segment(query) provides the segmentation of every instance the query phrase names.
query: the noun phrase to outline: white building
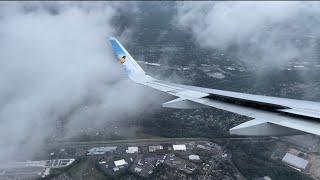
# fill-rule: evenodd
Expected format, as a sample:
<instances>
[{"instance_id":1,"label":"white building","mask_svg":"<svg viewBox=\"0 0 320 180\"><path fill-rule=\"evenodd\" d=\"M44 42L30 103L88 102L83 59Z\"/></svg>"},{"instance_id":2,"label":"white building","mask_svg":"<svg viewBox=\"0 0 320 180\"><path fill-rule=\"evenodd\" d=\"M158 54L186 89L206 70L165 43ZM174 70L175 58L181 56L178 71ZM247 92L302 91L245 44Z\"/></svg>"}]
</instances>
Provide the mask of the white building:
<instances>
[{"instance_id":1,"label":"white building","mask_svg":"<svg viewBox=\"0 0 320 180\"><path fill-rule=\"evenodd\" d=\"M121 166L128 164L124 159L123 159L115 161L114 162L114 163L116 167Z\"/></svg>"},{"instance_id":2,"label":"white building","mask_svg":"<svg viewBox=\"0 0 320 180\"><path fill-rule=\"evenodd\" d=\"M283 157L282 161L290 165L300 169L306 169L307 165L308 165L309 161L299 157L290 153L285 153L287 154Z\"/></svg>"},{"instance_id":3,"label":"white building","mask_svg":"<svg viewBox=\"0 0 320 180\"><path fill-rule=\"evenodd\" d=\"M107 146L105 147L96 147L89 149L87 155L101 155L106 153L107 152L111 152L116 150L118 148L114 146Z\"/></svg>"},{"instance_id":4,"label":"white building","mask_svg":"<svg viewBox=\"0 0 320 180\"><path fill-rule=\"evenodd\" d=\"M173 145L173 150L178 151L186 151L186 145L185 144L181 144L179 145Z\"/></svg>"},{"instance_id":5,"label":"white building","mask_svg":"<svg viewBox=\"0 0 320 180\"><path fill-rule=\"evenodd\" d=\"M139 152L138 151L138 147L128 147L128 150L127 148L126 153L131 154Z\"/></svg>"},{"instance_id":6,"label":"white building","mask_svg":"<svg viewBox=\"0 0 320 180\"><path fill-rule=\"evenodd\" d=\"M149 146L149 152L154 152L158 150L162 150L163 148L163 146L161 145L156 145L154 146Z\"/></svg>"},{"instance_id":7,"label":"white building","mask_svg":"<svg viewBox=\"0 0 320 180\"><path fill-rule=\"evenodd\" d=\"M199 155L190 155L188 156L189 160L200 160L200 159Z\"/></svg>"},{"instance_id":8,"label":"white building","mask_svg":"<svg viewBox=\"0 0 320 180\"><path fill-rule=\"evenodd\" d=\"M114 167L113 170L114 172L119 171L119 168L118 167Z\"/></svg>"},{"instance_id":9,"label":"white building","mask_svg":"<svg viewBox=\"0 0 320 180\"><path fill-rule=\"evenodd\" d=\"M143 170L141 168L137 167L135 167L134 170L136 172L141 172Z\"/></svg>"}]
</instances>

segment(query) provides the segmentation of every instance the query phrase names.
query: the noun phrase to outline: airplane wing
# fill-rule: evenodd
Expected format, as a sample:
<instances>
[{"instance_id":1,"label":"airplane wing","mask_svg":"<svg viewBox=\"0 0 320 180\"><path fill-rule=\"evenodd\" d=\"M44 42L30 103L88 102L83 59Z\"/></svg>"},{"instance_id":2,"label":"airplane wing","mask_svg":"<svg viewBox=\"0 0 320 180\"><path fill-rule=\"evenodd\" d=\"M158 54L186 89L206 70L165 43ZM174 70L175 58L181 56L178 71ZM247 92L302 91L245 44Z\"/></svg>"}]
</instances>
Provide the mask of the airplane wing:
<instances>
[{"instance_id":1,"label":"airplane wing","mask_svg":"<svg viewBox=\"0 0 320 180\"><path fill-rule=\"evenodd\" d=\"M259 136L271 136L292 135L306 133L320 135L320 103L316 102L267 96L250 94L206 88L184 85L158 80L146 74L144 70L139 65L115 37L110 38L111 45L119 62L124 66L125 71L130 79L137 83L162 91L177 97L177 99L162 104L163 107L174 108L187 109L208 107L212 107L228 111L234 113L253 118L253 119L230 129L230 134L236 135Z\"/></svg>"}]
</instances>

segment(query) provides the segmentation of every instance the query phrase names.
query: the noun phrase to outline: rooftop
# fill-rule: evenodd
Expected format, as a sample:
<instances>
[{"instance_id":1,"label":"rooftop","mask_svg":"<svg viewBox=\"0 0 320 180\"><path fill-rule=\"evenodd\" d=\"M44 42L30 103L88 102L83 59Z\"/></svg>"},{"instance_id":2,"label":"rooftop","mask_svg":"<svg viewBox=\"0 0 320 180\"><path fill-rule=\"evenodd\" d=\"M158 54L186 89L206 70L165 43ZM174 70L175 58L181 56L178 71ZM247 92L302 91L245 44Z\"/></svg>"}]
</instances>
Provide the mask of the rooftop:
<instances>
[{"instance_id":1,"label":"rooftop","mask_svg":"<svg viewBox=\"0 0 320 180\"><path fill-rule=\"evenodd\" d=\"M104 147L96 147L89 149L87 155L93 155L106 154L104 153L114 151L118 148L116 146L108 146Z\"/></svg>"},{"instance_id":2,"label":"rooftop","mask_svg":"<svg viewBox=\"0 0 320 180\"><path fill-rule=\"evenodd\" d=\"M178 150L182 151L186 151L186 145L184 144L181 144L177 145L173 145L173 150L175 150L180 151Z\"/></svg>"},{"instance_id":3,"label":"rooftop","mask_svg":"<svg viewBox=\"0 0 320 180\"><path fill-rule=\"evenodd\" d=\"M200 160L200 159L199 155L190 155L188 156L189 160Z\"/></svg>"},{"instance_id":4,"label":"rooftop","mask_svg":"<svg viewBox=\"0 0 320 180\"><path fill-rule=\"evenodd\" d=\"M123 159L115 161L114 162L114 163L116 167L121 166L128 164L124 159Z\"/></svg>"},{"instance_id":5,"label":"rooftop","mask_svg":"<svg viewBox=\"0 0 320 180\"><path fill-rule=\"evenodd\" d=\"M309 161L301 158L297 156L290 153L285 153L287 154L283 157L282 161L297 168L304 169L306 169L307 165L308 165Z\"/></svg>"},{"instance_id":6,"label":"rooftop","mask_svg":"<svg viewBox=\"0 0 320 180\"><path fill-rule=\"evenodd\" d=\"M149 146L148 149L149 147L149 152L155 152L157 150L162 150L163 148L163 146L161 145L156 145L154 146Z\"/></svg>"},{"instance_id":7,"label":"rooftop","mask_svg":"<svg viewBox=\"0 0 320 180\"><path fill-rule=\"evenodd\" d=\"M128 150L127 148L126 153L133 154L133 153L137 153L138 151L138 147L128 147Z\"/></svg>"}]
</instances>

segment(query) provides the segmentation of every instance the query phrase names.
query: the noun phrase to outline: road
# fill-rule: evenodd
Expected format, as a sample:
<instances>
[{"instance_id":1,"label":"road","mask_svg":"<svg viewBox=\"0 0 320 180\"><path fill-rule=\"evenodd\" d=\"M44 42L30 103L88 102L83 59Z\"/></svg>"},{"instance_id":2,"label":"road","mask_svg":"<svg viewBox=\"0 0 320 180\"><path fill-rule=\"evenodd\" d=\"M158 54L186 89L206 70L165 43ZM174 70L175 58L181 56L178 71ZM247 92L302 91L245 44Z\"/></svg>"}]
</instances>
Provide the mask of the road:
<instances>
[{"instance_id":1,"label":"road","mask_svg":"<svg viewBox=\"0 0 320 180\"><path fill-rule=\"evenodd\" d=\"M215 138L211 139L207 138L166 138L144 139L139 139L117 140L95 141L61 141L51 142L47 144L48 149L49 148L58 147L72 147L76 146L81 147L86 147L97 146L110 145L129 144L127 145L141 143L147 144L162 143L180 143L194 141L198 141L196 142L203 141L221 142L224 141L251 141L255 142L260 141L269 141L273 139L269 137L230 137L228 138Z\"/></svg>"}]
</instances>

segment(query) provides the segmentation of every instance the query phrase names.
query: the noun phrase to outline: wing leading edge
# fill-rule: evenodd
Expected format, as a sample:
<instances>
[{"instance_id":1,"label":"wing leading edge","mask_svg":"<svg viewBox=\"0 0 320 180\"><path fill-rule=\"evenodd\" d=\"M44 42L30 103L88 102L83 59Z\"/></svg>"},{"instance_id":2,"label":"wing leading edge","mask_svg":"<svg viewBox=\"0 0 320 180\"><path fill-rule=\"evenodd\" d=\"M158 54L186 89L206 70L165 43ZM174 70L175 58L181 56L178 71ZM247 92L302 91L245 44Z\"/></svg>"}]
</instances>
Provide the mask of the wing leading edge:
<instances>
[{"instance_id":1,"label":"wing leading edge","mask_svg":"<svg viewBox=\"0 0 320 180\"><path fill-rule=\"evenodd\" d=\"M271 136L290 135L308 133L320 135L320 103L316 102L307 101L283 98L266 96L250 94L212 89L184 85L172 83L155 79L145 73L143 70L128 52L117 39L112 37L110 40L112 47L118 60L124 67L125 71L130 79L137 83L162 91L177 97L177 99L164 103L163 102L163 107L184 109L195 108L212 107L224 110L249 117L253 118L253 120L248 121L230 129L230 133L236 135L259 136Z\"/></svg>"}]
</instances>

